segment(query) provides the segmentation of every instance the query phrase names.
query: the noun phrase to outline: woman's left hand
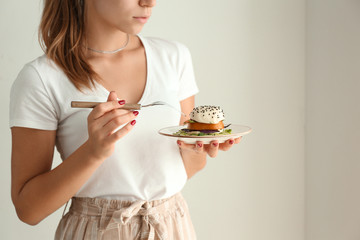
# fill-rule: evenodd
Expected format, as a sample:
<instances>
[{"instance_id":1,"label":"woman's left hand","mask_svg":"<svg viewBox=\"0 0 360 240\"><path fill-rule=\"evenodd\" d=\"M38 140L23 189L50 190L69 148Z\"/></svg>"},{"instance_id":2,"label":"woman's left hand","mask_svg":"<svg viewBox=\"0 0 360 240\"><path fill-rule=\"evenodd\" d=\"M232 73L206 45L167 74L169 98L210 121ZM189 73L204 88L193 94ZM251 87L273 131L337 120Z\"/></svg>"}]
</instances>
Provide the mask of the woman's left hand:
<instances>
[{"instance_id":1,"label":"woman's left hand","mask_svg":"<svg viewBox=\"0 0 360 240\"><path fill-rule=\"evenodd\" d=\"M206 156L208 155L212 158L217 156L219 150L223 151L227 151L232 148L233 144L237 144L241 141L241 137L238 138L230 139L220 144L216 139L209 144L204 144L200 141L197 141L196 144L187 144L182 141L178 140L177 143L179 147L182 156L186 171L188 175L188 178L192 177L195 173L201 170L206 164Z\"/></svg>"},{"instance_id":2,"label":"woman's left hand","mask_svg":"<svg viewBox=\"0 0 360 240\"><path fill-rule=\"evenodd\" d=\"M238 144L241 140L241 137L234 139L230 139L224 142L219 144L217 140L212 141L210 144L205 144L204 145L202 141L197 141L196 144L187 144L182 141L178 140L177 142L179 147L181 151L193 151L195 155L196 154L206 153L212 158L216 157L218 153L219 150L226 151L228 151L234 144Z\"/></svg>"}]
</instances>

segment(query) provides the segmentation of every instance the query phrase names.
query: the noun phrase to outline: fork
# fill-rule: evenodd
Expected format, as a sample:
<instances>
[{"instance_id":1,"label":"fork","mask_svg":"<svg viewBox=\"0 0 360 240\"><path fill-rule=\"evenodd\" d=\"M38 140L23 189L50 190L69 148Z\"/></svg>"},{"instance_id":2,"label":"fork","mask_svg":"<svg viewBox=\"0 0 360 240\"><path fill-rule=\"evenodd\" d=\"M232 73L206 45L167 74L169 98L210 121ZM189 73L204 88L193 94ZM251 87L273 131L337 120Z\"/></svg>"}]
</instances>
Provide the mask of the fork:
<instances>
[{"instance_id":1,"label":"fork","mask_svg":"<svg viewBox=\"0 0 360 240\"><path fill-rule=\"evenodd\" d=\"M155 101L155 102L148 104L144 105L131 103L127 103L122 106L123 109L132 110L139 110L144 107L156 106L163 105L167 106L180 113L184 116L186 116L187 115L173 106L165 102L161 101ZM71 107L74 108L93 108L103 102L95 102L77 101L72 101L71 103Z\"/></svg>"}]
</instances>

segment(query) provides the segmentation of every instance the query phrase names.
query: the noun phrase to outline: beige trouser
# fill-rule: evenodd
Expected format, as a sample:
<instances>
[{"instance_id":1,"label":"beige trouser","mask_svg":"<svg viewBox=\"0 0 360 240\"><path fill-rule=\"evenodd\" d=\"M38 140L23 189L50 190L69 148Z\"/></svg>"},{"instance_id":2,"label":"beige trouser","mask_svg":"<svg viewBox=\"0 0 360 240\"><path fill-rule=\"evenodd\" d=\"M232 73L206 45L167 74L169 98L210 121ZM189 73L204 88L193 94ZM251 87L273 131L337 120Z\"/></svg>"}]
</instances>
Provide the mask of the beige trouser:
<instances>
[{"instance_id":1,"label":"beige trouser","mask_svg":"<svg viewBox=\"0 0 360 240\"><path fill-rule=\"evenodd\" d=\"M192 240L196 238L186 202L180 193L169 198L150 202L142 201L138 201L132 202L128 201L110 200L99 198L73 198L69 212L62 218L56 231L55 240L111 240L115 239L128 240L136 239L157 240Z\"/></svg>"}]
</instances>

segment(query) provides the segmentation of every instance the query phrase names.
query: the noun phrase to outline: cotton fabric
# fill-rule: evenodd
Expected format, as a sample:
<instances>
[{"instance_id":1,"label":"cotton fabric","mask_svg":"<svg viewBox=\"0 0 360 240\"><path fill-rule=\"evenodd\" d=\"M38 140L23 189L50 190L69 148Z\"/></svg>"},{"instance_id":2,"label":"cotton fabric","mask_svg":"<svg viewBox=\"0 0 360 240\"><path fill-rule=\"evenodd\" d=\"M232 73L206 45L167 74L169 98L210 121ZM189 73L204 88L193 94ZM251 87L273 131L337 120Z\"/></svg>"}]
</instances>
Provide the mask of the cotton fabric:
<instances>
[{"instance_id":1,"label":"cotton fabric","mask_svg":"<svg viewBox=\"0 0 360 240\"><path fill-rule=\"evenodd\" d=\"M187 180L186 172L175 140L158 134L158 130L166 127L179 125L180 113L166 106L158 106L149 108L143 108L136 119L137 123L131 132L117 142L114 154L107 159L103 163L77 193L75 197L97 197L130 201L141 200L151 201L166 198L180 192ZM70 106L71 101L106 101L110 92L97 82L96 88L92 90L86 89L82 92L77 89L57 66L44 55L24 66L19 74L11 89L10 105L10 127L24 127L45 130L57 130L56 147L63 161L68 157L88 139L87 117L92 109L77 109ZM147 65L147 77L145 89L139 103L146 104L156 101L164 101L180 110L180 101L196 94L198 89L195 81L191 58L189 50L181 43L154 38L139 37L145 49Z\"/></svg>"}]
</instances>

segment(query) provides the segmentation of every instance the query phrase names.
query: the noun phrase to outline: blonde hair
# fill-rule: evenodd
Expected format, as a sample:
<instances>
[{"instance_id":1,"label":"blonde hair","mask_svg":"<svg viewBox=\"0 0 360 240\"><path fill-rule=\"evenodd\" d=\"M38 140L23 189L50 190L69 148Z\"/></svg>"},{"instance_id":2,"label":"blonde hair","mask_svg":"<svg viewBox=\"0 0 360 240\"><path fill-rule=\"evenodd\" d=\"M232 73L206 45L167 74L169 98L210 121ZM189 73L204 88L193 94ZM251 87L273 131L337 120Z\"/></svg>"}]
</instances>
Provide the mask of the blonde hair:
<instances>
[{"instance_id":1,"label":"blonde hair","mask_svg":"<svg viewBox=\"0 0 360 240\"><path fill-rule=\"evenodd\" d=\"M81 90L83 87L90 88L94 86L94 79L99 79L99 77L93 69L92 69L85 56L83 45L85 42L85 11L84 0L44 0L44 7L39 29L39 40L41 48L43 49L49 59L53 60L64 72L77 89Z\"/></svg>"}]
</instances>

